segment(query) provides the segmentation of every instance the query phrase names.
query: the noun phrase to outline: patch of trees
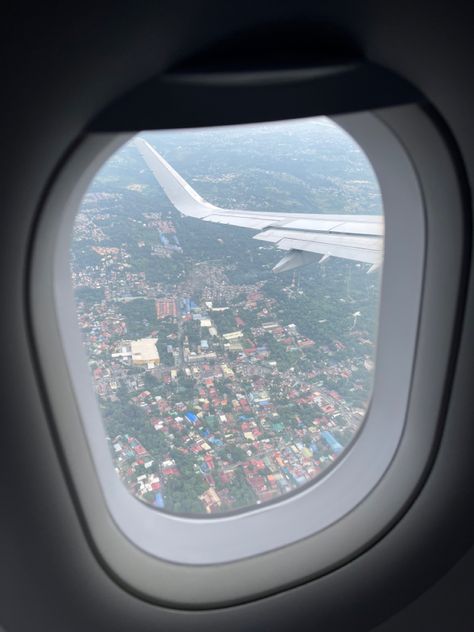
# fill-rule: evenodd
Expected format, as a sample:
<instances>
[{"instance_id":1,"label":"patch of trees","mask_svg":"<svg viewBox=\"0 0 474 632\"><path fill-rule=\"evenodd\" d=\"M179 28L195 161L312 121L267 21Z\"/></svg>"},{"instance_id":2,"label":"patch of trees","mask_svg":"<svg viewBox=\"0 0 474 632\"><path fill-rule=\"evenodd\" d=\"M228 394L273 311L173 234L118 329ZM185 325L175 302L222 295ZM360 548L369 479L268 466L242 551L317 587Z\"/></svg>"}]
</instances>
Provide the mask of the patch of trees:
<instances>
[{"instance_id":1,"label":"patch of trees","mask_svg":"<svg viewBox=\"0 0 474 632\"><path fill-rule=\"evenodd\" d=\"M125 319L127 327L127 336L131 339L135 339L148 337L156 325L156 320L155 301L148 299L136 299L134 300L120 303L120 311Z\"/></svg>"},{"instance_id":2,"label":"patch of trees","mask_svg":"<svg viewBox=\"0 0 474 632\"><path fill-rule=\"evenodd\" d=\"M194 345L196 346L200 344L201 340L201 328L200 321L196 320L191 320L184 323L184 332L188 339L190 345Z\"/></svg>"},{"instance_id":3,"label":"patch of trees","mask_svg":"<svg viewBox=\"0 0 474 632\"><path fill-rule=\"evenodd\" d=\"M143 411L139 408L127 402L117 401L119 402L102 401L100 405L105 428L108 436L112 439L119 435L123 435L127 434L136 438L150 454L154 459L163 460L169 452L169 444L167 439L163 433L155 430L150 424L149 420Z\"/></svg>"},{"instance_id":4,"label":"patch of trees","mask_svg":"<svg viewBox=\"0 0 474 632\"><path fill-rule=\"evenodd\" d=\"M82 241L72 243L72 256L73 263L77 268L81 269L98 266L101 264L101 256L93 250L91 244L87 245ZM90 242L95 245L95 242Z\"/></svg>"},{"instance_id":5,"label":"patch of trees","mask_svg":"<svg viewBox=\"0 0 474 632\"><path fill-rule=\"evenodd\" d=\"M78 302L82 302L89 308L96 304L100 303L104 298L104 288L94 288L82 286L75 289L75 297Z\"/></svg>"},{"instance_id":6,"label":"patch of trees","mask_svg":"<svg viewBox=\"0 0 474 632\"><path fill-rule=\"evenodd\" d=\"M234 476L228 487L234 499L233 509L243 508L254 505L257 499L258 499L255 493L248 483L242 469L239 466L234 472Z\"/></svg>"},{"instance_id":7,"label":"patch of trees","mask_svg":"<svg viewBox=\"0 0 474 632\"><path fill-rule=\"evenodd\" d=\"M203 504L198 498L209 488L201 473L195 470L193 458L182 454L176 450L172 450L171 454L181 475L169 477L166 482L164 492L165 505L168 510L177 513L204 513L205 511Z\"/></svg>"}]
</instances>

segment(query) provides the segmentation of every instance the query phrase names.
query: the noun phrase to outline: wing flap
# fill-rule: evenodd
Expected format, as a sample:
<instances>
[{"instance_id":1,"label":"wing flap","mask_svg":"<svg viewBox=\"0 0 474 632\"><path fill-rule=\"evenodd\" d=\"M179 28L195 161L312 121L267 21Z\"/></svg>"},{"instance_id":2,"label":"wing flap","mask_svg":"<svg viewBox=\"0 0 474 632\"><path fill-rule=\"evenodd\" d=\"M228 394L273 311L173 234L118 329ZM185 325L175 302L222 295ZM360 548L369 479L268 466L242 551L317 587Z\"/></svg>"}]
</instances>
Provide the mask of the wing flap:
<instances>
[{"instance_id":1,"label":"wing flap","mask_svg":"<svg viewBox=\"0 0 474 632\"><path fill-rule=\"evenodd\" d=\"M356 236L328 233L294 232L286 230L272 229L257 234L252 238L273 243L279 248L285 250L294 250L311 252L329 256L340 257L373 264L381 262L383 257L383 239L364 236Z\"/></svg>"}]
</instances>

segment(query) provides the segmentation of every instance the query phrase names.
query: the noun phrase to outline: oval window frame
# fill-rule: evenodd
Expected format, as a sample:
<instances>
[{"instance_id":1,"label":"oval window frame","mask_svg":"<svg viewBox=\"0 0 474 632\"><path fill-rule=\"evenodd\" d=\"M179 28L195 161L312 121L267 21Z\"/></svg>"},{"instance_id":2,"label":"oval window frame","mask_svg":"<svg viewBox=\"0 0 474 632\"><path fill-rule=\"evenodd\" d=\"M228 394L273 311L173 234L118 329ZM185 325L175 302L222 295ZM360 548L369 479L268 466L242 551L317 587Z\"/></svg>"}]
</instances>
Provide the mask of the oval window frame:
<instances>
[{"instance_id":1,"label":"oval window frame","mask_svg":"<svg viewBox=\"0 0 474 632\"><path fill-rule=\"evenodd\" d=\"M61 169L45 201L35 233L29 280L29 311L37 357L55 431L86 528L104 566L125 585L149 599L183 607L209 607L247 600L325 573L363 551L401 516L425 473L435 446L447 365L430 367L429 342L435 336L448 353L455 319L456 300L462 260L462 205L456 173L448 148L430 118L418 106L410 105L380 111L332 117L359 143L373 165L382 190L386 222L385 258L380 309L380 324L372 405L359 438L330 472L308 488L277 503L208 521L162 514L132 498L111 468L103 472L104 462L111 463L107 445L93 437L98 425L91 407L92 401L98 411L85 362L73 361L82 352L68 263L71 226L86 187L104 161L132 135L110 136L98 133L85 138ZM380 420L389 405L392 417L390 447L379 451L372 469L362 467L364 440L373 451L384 427ZM333 513L323 521L307 523L324 486ZM407 208L400 217L395 208L401 193L416 216L406 235ZM443 309L428 313L440 290L446 298ZM420 407L420 394L437 387L437 395ZM242 545L228 549L232 536L238 534ZM435 253L443 245L442 265ZM353 455L359 458L359 466L352 468ZM167 517L159 525L152 516ZM156 533L160 533L160 548L156 547ZM434 152L438 159L423 161ZM348 479L352 483L349 497L346 487ZM407 281L404 285L397 282L401 276ZM425 376L430 368L429 385ZM403 313L395 306L403 304Z\"/></svg>"}]
</instances>

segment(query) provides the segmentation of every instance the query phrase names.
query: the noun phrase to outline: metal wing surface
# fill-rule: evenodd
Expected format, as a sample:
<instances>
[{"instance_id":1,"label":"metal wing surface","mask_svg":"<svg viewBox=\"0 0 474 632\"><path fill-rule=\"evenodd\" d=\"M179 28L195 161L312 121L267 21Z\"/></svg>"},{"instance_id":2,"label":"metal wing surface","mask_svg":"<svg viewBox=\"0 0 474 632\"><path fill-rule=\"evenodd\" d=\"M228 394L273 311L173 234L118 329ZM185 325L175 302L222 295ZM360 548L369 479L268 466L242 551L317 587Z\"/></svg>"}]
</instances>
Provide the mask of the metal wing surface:
<instances>
[{"instance_id":1,"label":"metal wing surface","mask_svg":"<svg viewBox=\"0 0 474 632\"><path fill-rule=\"evenodd\" d=\"M274 268L275 272L285 271L312 262L317 258L321 261L331 256L344 258L371 264L369 272L381 265L383 259L384 237L384 224L382 216L365 215L269 212L263 212L222 208L211 204L202 198L144 138L136 138L134 142L143 158L174 207L184 215L211 222L242 227L259 231L253 238L272 243L288 253Z\"/></svg>"}]
</instances>

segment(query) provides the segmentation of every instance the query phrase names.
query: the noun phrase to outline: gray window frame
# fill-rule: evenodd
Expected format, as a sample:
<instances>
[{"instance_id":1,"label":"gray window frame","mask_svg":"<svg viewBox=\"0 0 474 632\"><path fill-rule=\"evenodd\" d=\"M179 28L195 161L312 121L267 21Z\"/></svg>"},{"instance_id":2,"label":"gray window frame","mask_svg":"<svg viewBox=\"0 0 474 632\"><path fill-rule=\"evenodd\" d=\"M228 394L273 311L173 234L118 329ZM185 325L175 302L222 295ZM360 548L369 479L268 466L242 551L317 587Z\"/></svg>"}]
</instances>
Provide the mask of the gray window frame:
<instances>
[{"instance_id":1,"label":"gray window frame","mask_svg":"<svg viewBox=\"0 0 474 632\"><path fill-rule=\"evenodd\" d=\"M370 411L356 441L329 473L299 493L245 512L206 520L175 516L154 510L130 495L114 471L91 382L78 326L69 268L69 253L72 225L84 192L102 163L132 135L89 134L77 147L59 173L45 201L35 235L29 279L29 309L38 359L54 426L82 516L95 549L105 568L133 591L160 603L192 608L219 606L251 599L324 574L353 558L377 540L403 515L427 471L435 448L455 319L462 260L462 203L456 171L448 148L432 119L416 104L383 110L332 117L359 143L371 162L381 186L385 215L386 235L374 387Z\"/></svg>"}]
</instances>

